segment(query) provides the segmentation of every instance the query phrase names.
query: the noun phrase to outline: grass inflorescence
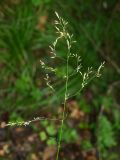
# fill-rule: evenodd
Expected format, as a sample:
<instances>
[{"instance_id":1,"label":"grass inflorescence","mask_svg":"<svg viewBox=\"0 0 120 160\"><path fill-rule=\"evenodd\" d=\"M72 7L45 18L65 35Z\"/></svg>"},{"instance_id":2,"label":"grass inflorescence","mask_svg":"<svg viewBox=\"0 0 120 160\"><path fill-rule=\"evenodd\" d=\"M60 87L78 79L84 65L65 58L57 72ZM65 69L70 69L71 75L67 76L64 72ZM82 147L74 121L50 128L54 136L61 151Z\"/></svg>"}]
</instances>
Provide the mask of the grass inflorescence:
<instances>
[{"instance_id":1,"label":"grass inflorescence","mask_svg":"<svg viewBox=\"0 0 120 160\"><path fill-rule=\"evenodd\" d=\"M101 70L104 66L104 62L98 67L97 71L94 71L92 67L88 67L87 71L83 73L81 70L82 66L81 61L81 57L77 54L72 53L71 50L73 44L77 42L73 40L73 34L71 34L69 33L67 28L69 23L62 18L61 18L57 12L55 12L57 19L56 21L55 19L55 26L56 32L58 35L54 42L53 43L50 47L52 56L51 57L51 58L55 58L58 57L56 49L57 43L58 45L59 40L64 39L65 42L67 46L66 59L66 68L65 75L62 77L65 78L65 89L64 96L63 109L61 122L59 134L58 145L57 149L56 160L60 159L59 158L59 153L61 148L61 144L63 132L64 122L65 124L66 110L66 104L68 99L77 94L86 86L89 81L95 77L100 77L101 75ZM69 77L71 77L71 75L77 76L79 74L82 78L82 82L79 87L79 89L73 96L72 94L68 92L68 87ZM77 65L73 73L71 74L69 74L69 60L70 58L74 58L76 62ZM51 84L50 86L49 76L50 75L46 74L46 79L44 79L48 82L46 83L52 90L56 91L55 90ZM42 60L41 62L42 68L46 69L49 67L45 67L45 64ZM48 68L52 71L56 71L58 69Z\"/></svg>"}]
</instances>

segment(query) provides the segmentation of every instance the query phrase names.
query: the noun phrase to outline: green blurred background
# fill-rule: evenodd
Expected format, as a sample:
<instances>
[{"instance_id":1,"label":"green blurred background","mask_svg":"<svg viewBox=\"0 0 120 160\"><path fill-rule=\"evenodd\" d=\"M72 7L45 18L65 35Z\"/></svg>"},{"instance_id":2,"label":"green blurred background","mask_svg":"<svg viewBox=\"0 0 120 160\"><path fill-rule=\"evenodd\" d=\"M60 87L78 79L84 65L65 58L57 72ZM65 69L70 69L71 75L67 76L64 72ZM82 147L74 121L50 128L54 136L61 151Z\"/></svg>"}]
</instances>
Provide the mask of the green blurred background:
<instances>
[{"instance_id":1,"label":"green blurred background","mask_svg":"<svg viewBox=\"0 0 120 160\"><path fill-rule=\"evenodd\" d=\"M64 89L62 77L64 74L66 66L64 62L58 59L53 64L49 57L49 47L56 37L54 25L54 21L56 18L54 12L57 11L61 17L68 21L70 32L74 34L74 38L77 42L73 48L73 51L78 53L82 56L83 70L90 66L96 69L100 64L101 62L105 61L105 67L100 79L94 79L79 95L75 96L68 101L68 118L64 127L65 133L63 136L63 146L60 156L62 160L79 160L83 156L85 160L93 160L98 159L100 152L103 160L119 160L120 142L120 81L120 27L120 0L90 0L62 0L58 1L52 0L1 0L0 3L0 85L0 120L3 122L26 120L39 116L52 117L60 117L61 113L64 94ZM56 136L60 126L54 122L43 121L39 123L39 127L34 124L31 125L32 131L39 135L39 140L44 147L53 146L57 144ZM57 75L58 81L55 81L55 86L57 90L55 94L51 94L50 90L46 85L44 81L45 74L40 65L40 59L44 60L47 64L58 65L58 71ZM77 77L72 79L69 87L71 92L74 92L80 84L80 79ZM57 49L57 53L65 60L65 48L63 44L60 44ZM72 70L75 66L75 61L71 59L69 67ZM10 151L9 154L2 155L8 159L13 159ZM28 154L22 159L32 159ZM7 135L7 140L10 139L10 135ZM64 150L67 145L68 147L68 151ZM78 158L75 153L79 152ZM51 74L52 79L56 78ZM86 155L89 159L85 158Z\"/></svg>"}]
</instances>

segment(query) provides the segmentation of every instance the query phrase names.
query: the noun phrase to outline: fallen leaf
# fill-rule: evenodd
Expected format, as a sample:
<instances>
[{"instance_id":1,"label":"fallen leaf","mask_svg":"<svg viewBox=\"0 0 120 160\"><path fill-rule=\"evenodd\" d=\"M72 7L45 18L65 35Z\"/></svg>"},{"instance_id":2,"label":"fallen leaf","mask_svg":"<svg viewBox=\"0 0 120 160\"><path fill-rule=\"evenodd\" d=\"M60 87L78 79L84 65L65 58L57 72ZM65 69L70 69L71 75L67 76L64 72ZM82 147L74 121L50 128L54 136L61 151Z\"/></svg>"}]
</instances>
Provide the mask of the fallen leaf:
<instances>
[{"instance_id":1,"label":"fallen leaf","mask_svg":"<svg viewBox=\"0 0 120 160\"><path fill-rule=\"evenodd\" d=\"M4 156L5 153L3 149L1 149L0 152L0 156Z\"/></svg>"},{"instance_id":2,"label":"fallen leaf","mask_svg":"<svg viewBox=\"0 0 120 160\"><path fill-rule=\"evenodd\" d=\"M50 160L51 157L52 159L55 155L56 151L56 147L54 146L48 146L45 150L43 154L43 160Z\"/></svg>"},{"instance_id":3,"label":"fallen leaf","mask_svg":"<svg viewBox=\"0 0 120 160\"><path fill-rule=\"evenodd\" d=\"M44 31L46 23L47 23L48 16L44 15L45 16L40 16L38 20L37 29L43 31Z\"/></svg>"},{"instance_id":4,"label":"fallen leaf","mask_svg":"<svg viewBox=\"0 0 120 160\"><path fill-rule=\"evenodd\" d=\"M84 112L81 111L77 108L76 108L71 112L70 116L71 118L78 119L82 117L84 117L85 113L84 115Z\"/></svg>"},{"instance_id":5,"label":"fallen leaf","mask_svg":"<svg viewBox=\"0 0 120 160\"><path fill-rule=\"evenodd\" d=\"M31 156L31 160L39 160L36 154L33 153Z\"/></svg>"}]
</instances>

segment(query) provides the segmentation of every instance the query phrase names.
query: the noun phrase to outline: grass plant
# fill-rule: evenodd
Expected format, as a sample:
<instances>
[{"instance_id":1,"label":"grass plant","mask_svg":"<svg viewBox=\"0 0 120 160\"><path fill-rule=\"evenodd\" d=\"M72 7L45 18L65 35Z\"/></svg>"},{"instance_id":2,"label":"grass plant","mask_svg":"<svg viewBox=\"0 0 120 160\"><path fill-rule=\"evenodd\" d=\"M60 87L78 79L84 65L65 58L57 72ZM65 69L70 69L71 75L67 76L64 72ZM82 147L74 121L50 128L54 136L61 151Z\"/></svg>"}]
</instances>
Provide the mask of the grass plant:
<instances>
[{"instance_id":1,"label":"grass plant","mask_svg":"<svg viewBox=\"0 0 120 160\"><path fill-rule=\"evenodd\" d=\"M104 62L99 66L97 70L94 70L91 66L87 68L88 69L84 72L82 69L82 60L79 54L75 53L72 53L72 48L74 44L75 43L76 43L73 38L73 34L70 34L68 30L68 22L61 18L57 12L55 12L57 19L54 24L55 24L55 26L56 32L58 36L57 37L50 47L50 58L55 60L57 58L63 58L57 52L57 46L62 40L67 49L64 61L65 61L66 67L65 73L62 78L64 82L65 85L64 90L63 109L60 121L61 121L59 132L58 142L57 149L56 160L60 159L59 158L60 151L61 147L62 137L64 133L64 130L63 130L67 113L66 110L67 100L80 93L81 91L88 83L90 81L94 78L97 77L97 78L101 76L101 70L104 66ZM44 79L46 83L46 84L55 95L56 93L56 89L55 89L52 81L51 80L51 76L52 74L56 75L58 70L58 68L51 67L47 66L45 62L42 60L40 60L40 62L41 66L45 73L45 77ZM4 126L16 126L14 125L22 126L22 125L26 126L30 124L32 122L40 120L59 120L57 119L50 119L46 117L38 117L26 122L22 121L23 122L10 122ZM83 81L79 84L79 88L73 93L69 92L69 85L71 80L71 76L74 79L78 74L81 80ZM76 65L74 69L71 71L69 64L71 58L74 59Z\"/></svg>"}]
</instances>

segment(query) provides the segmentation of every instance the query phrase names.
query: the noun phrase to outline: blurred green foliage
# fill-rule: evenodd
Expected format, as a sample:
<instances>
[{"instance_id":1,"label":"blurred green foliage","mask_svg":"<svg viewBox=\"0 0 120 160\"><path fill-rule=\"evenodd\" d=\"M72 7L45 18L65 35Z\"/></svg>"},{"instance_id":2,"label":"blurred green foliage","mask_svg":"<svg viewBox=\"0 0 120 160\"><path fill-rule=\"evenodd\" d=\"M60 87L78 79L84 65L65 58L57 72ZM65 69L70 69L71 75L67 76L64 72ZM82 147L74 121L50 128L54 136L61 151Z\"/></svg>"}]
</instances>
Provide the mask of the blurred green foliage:
<instances>
[{"instance_id":1,"label":"blurred green foliage","mask_svg":"<svg viewBox=\"0 0 120 160\"><path fill-rule=\"evenodd\" d=\"M97 136L95 142L99 144L100 149L105 151L105 156L105 158L110 159L109 154L106 154L114 145L118 146L120 142L116 141L119 137L120 127L120 111L119 107L120 103L119 99L120 95L119 88L120 90L120 67L119 60L120 44L119 46L120 38L119 34L120 28L120 23L119 19L120 15L120 2L117 0L101 0L97 1L93 0L89 1L77 0L79 1L70 0L62 1L48 0L19 0L15 2L6 0L4 1L0 1L0 66L1 70L0 83L0 115L4 114L4 112L10 112L10 120L19 120L34 113L36 114L43 107L50 106L54 107L61 105L64 91L63 81L56 82L57 91L56 96L49 96L50 92L48 88L45 85L43 77L44 74L41 70L39 61L41 58L48 62L48 64L51 63L48 57L48 47L55 38L54 30L52 24L53 20L55 19L53 11L57 11L61 16L69 22L69 29L74 35L75 40L78 42L73 50L74 53L78 53L82 56L83 70L90 66L94 66L95 69L99 65L101 61L106 61L106 65L101 80L95 80L89 83L89 89L92 96L91 98L79 95L74 97L79 103L80 107L90 118L90 122L87 124L83 122L79 126L80 130L88 127L87 126L92 125L93 134ZM77 138L76 129L71 129L65 127L66 131L63 138L66 143ZM79 77L75 79L72 79L69 88L70 92L74 93L80 83ZM65 70L64 62L58 59L57 64L59 64L59 68L57 72L57 76L60 80ZM65 54L66 49L61 41L61 45L57 47L59 56L59 53L64 60ZM46 129L47 134L54 135L54 126L49 124L44 126ZM103 105L104 107L98 128L97 118L98 118ZM75 69L74 59L71 59L69 68L70 67L71 72L74 67ZM40 136L41 140L46 140L46 134L41 131ZM92 144L88 141L83 144L84 148L89 148ZM52 140L47 143L50 144L54 144ZM84 93L88 93L87 88ZM113 154L113 160L116 155ZM92 120L91 116L95 117Z\"/></svg>"}]
</instances>

